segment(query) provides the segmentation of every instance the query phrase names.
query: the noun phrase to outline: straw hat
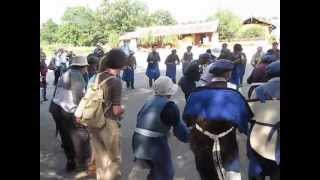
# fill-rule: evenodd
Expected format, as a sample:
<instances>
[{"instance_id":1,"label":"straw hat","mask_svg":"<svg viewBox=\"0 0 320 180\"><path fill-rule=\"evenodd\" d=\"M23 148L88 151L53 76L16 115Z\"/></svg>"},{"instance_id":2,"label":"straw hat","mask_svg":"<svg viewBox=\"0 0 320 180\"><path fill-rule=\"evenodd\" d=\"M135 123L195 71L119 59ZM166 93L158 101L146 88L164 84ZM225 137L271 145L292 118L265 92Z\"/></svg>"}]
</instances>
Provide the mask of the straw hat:
<instances>
[{"instance_id":1,"label":"straw hat","mask_svg":"<svg viewBox=\"0 0 320 180\"><path fill-rule=\"evenodd\" d=\"M264 103L258 102L248 102L254 114L254 119L258 122L253 127L250 136L250 144L253 149L259 154L265 158L271 160L276 161L276 147L277 141L278 131L273 131L273 127L259 124L258 123L263 123L273 125L277 124L280 120L280 100L269 100Z\"/></svg>"},{"instance_id":2,"label":"straw hat","mask_svg":"<svg viewBox=\"0 0 320 180\"><path fill-rule=\"evenodd\" d=\"M76 56L72 58L71 65L69 66L86 66L88 65L86 57L82 56Z\"/></svg>"},{"instance_id":3,"label":"straw hat","mask_svg":"<svg viewBox=\"0 0 320 180\"><path fill-rule=\"evenodd\" d=\"M155 81L154 86L154 90L156 95L173 95L177 92L178 88L178 86L172 82L172 81L169 77L165 76L161 76Z\"/></svg>"}]
</instances>

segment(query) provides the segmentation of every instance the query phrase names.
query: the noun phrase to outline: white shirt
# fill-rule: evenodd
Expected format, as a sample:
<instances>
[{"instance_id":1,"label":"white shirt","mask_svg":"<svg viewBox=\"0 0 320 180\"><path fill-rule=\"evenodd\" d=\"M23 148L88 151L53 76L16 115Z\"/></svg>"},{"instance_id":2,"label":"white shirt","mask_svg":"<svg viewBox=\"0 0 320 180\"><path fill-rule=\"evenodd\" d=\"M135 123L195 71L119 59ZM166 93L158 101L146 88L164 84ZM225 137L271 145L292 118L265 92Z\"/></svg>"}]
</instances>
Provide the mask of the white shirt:
<instances>
[{"instance_id":1,"label":"white shirt","mask_svg":"<svg viewBox=\"0 0 320 180\"><path fill-rule=\"evenodd\" d=\"M65 53L61 54L59 57L59 55L55 57L55 64L58 68L61 64L61 63L65 63L67 66L68 68L68 61L67 61Z\"/></svg>"},{"instance_id":2,"label":"white shirt","mask_svg":"<svg viewBox=\"0 0 320 180\"><path fill-rule=\"evenodd\" d=\"M212 80L213 76L213 74L209 72L210 69L213 64L214 63L212 63L208 65L205 69L203 74L201 75L200 80L201 86L205 86L206 84Z\"/></svg>"}]
</instances>

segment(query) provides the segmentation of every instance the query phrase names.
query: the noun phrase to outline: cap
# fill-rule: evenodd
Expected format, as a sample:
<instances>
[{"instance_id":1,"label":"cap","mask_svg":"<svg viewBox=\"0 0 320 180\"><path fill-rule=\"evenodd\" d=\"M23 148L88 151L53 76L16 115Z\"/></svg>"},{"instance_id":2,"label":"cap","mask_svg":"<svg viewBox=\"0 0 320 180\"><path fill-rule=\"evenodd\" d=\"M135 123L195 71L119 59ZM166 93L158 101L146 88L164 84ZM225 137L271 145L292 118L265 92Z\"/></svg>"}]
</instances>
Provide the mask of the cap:
<instances>
[{"instance_id":1,"label":"cap","mask_svg":"<svg viewBox=\"0 0 320 180\"><path fill-rule=\"evenodd\" d=\"M267 54L263 56L262 55L261 62L269 63L273 62L277 60L277 57L273 55L270 53Z\"/></svg>"},{"instance_id":2,"label":"cap","mask_svg":"<svg viewBox=\"0 0 320 180\"><path fill-rule=\"evenodd\" d=\"M280 77L280 60L276 60L278 61L273 62L267 66L266 72L269 77Z\"/></svg>"},{"instance_id":3,"label":"cap","mask_svg":"<svg viewBox=\"0 0 320 180\"><path fill-rule=\"evenodd\" d=\"M222 73L226 71L230 71L233 70L234 66L233 62L229 60L225 59L221 59L214 62L209 71L209 72L213 74L218 73Z\"/></svg>"},{"instance_id":4,"label":"cap","mask_svg":"<svg viewBox=\"0 0 320 180\"><path fill-rule=\"evenodd\" d=\"M203 53L205 54L200 54L199 57L199 59L210 59L210 55L207 53Z\"/></svg>"}]
</instances>

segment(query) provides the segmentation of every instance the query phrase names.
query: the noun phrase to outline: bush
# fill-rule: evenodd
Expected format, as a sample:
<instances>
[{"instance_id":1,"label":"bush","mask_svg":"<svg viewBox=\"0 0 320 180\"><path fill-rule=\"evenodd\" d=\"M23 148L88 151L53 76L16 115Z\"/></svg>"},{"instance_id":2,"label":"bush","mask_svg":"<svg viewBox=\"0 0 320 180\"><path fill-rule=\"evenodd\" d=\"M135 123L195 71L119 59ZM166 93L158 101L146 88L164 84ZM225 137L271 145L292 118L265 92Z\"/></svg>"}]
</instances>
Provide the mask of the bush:
<instances>
[{"instance_id":1,"label":"bush","mask_svg":"<svg viewBox=\"0 0 320 180\"><path fill-rule=\"evenodd\" d=\"M164 36L162 40L162 44L165 45L167 45L176 46L179 39L178 35L170 35L168 36Z\"/></svg>"},{"instance_id":2,"label":"bush","mask_svg":"<svg viewBox=\"0 0 320 180\"><path fill-rule=\"evenodd\" d=\"M140 40L140 44L143 46L150 46L155 43L157 43L158 39L157 37L152 36L151 32L149 32L148 35L147 35Z\"/></svg>"},{"instance_id":3,"label":"bush","mask_svg":"<svg viewBox=\"0 0 320 180\"><path fill-rule=\"evenodd\" d=\"M119 42L119 38L120 38L119 34L115 32L110 32L110 34L108 36L108 44L113 48L119 47L118 46Z\"/></svg>"},{"instance_id":4,"label":"bush","mask_svg":"<svg viewBox=\"0 0 320 180\"><path fill-rule=\"evenodd\" d=\"M246 25L241 27L237 34L237 38L244 39L249 39L264 38L265 36L265 28L263 26L257 25Z\"/></svg>"}]
</instances>

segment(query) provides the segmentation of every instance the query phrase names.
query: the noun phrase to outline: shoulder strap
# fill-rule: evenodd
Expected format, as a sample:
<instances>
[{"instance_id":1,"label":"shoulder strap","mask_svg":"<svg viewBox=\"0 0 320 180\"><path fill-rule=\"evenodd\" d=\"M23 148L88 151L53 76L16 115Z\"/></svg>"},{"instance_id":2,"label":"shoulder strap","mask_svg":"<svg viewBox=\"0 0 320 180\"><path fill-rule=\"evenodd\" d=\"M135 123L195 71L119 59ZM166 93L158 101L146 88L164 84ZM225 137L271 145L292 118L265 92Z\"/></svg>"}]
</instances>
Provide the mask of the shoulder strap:
<instances>
[{"instance_id":1,"label":"shoulder strap","mask_svg":"<svg viewBox=\"0 0 320 180\"><path fill-rule=\"evenodd\" d=\"M115 78L115 76L110 76L104 80L100 83L97 85L100 87L109 80L113 78Z\"/></svg>"},{"instance_id":2,"label":"shoulder strap","mask_svg":"<svg viewBox=\"0 0 320 180\"><path fill-rule=\"evenodd\" d=\"M108 77L100 83L99 82L99 78L101 74L100 72L99 74L97 74L95 81L95 85L98 87L100 87L109 80L113 78L115 78L115 76L112 76L114 75Z\"/></svg>"}]
</instances>

